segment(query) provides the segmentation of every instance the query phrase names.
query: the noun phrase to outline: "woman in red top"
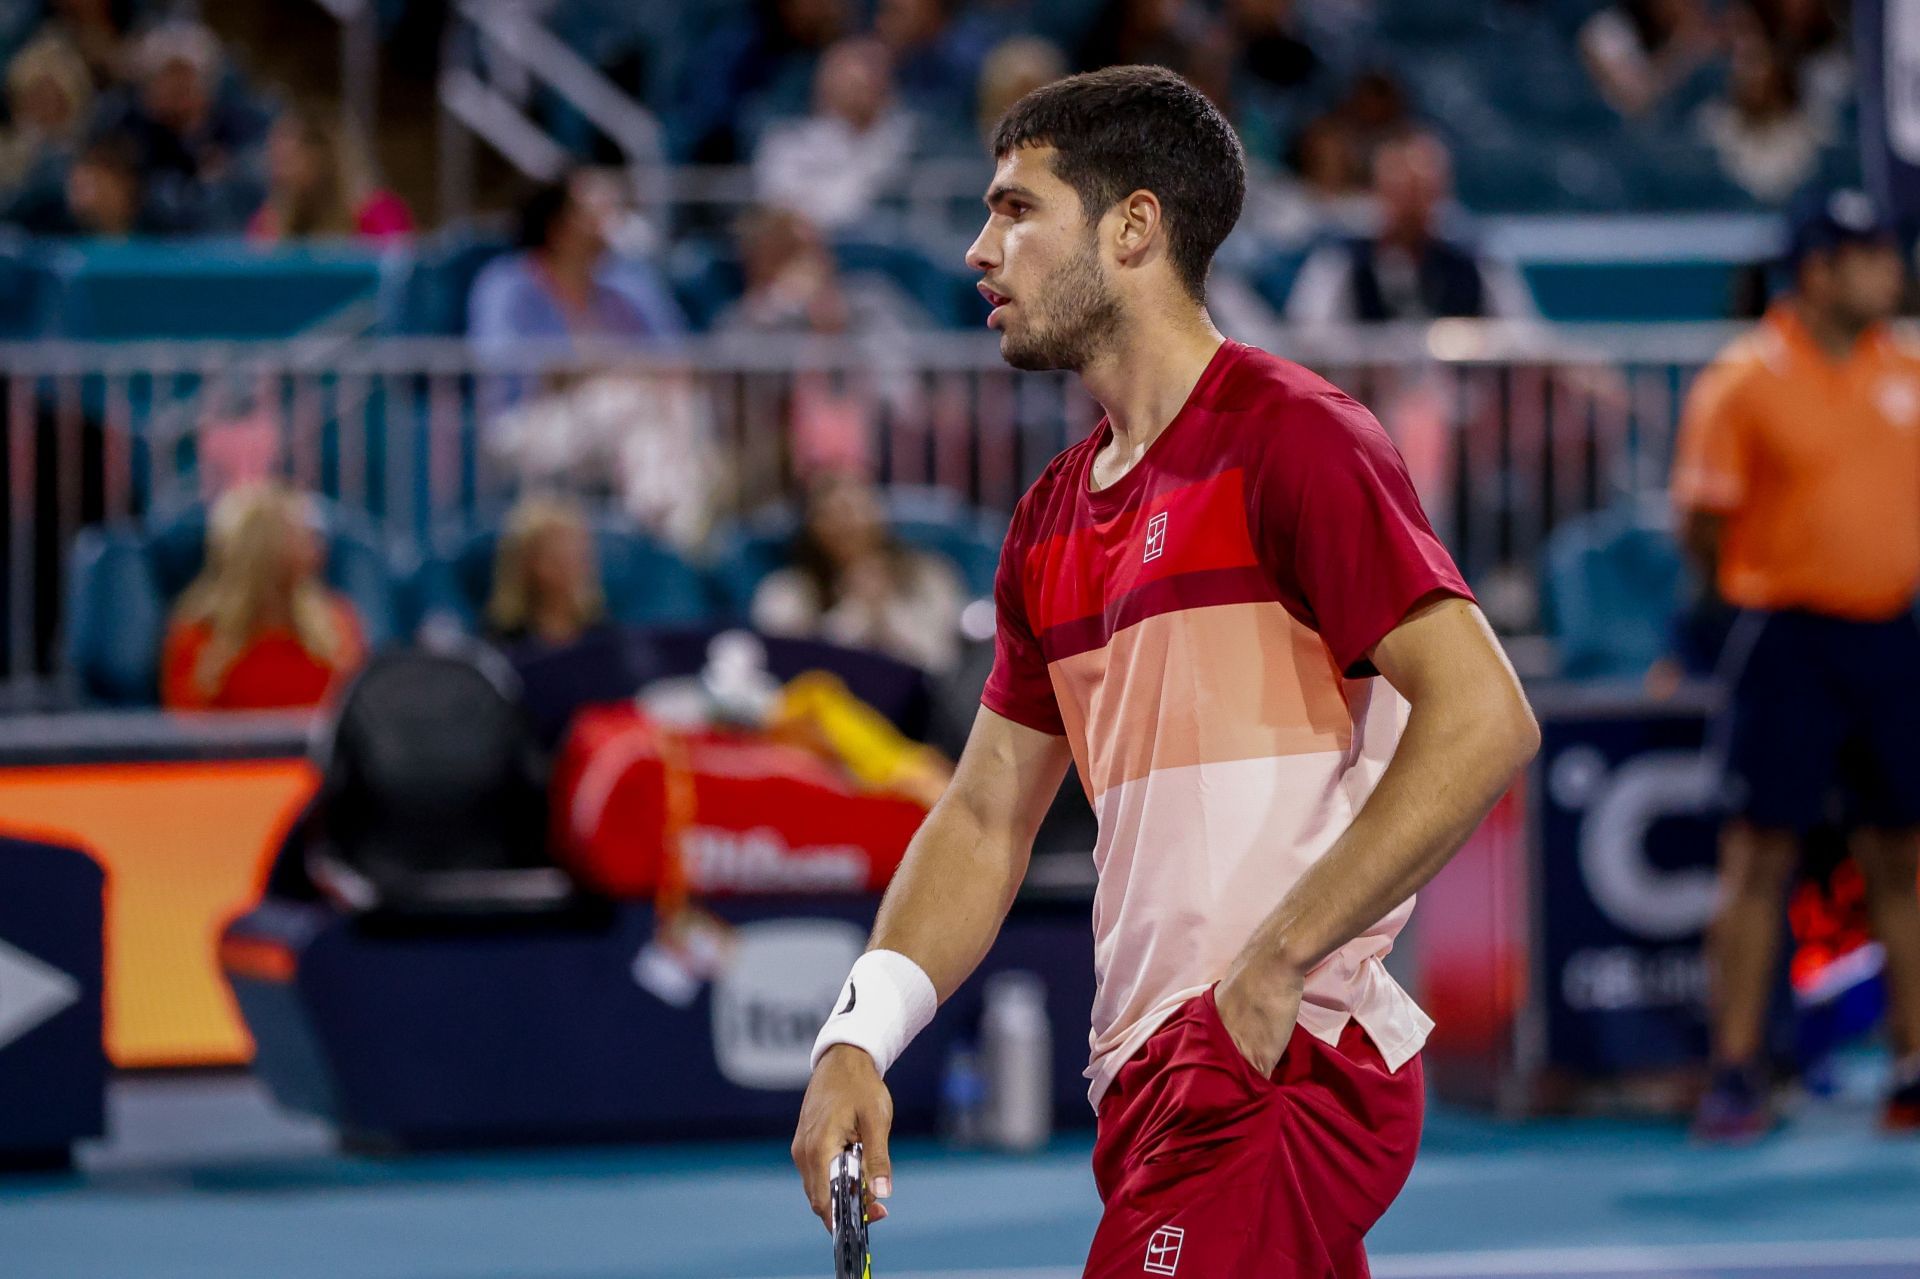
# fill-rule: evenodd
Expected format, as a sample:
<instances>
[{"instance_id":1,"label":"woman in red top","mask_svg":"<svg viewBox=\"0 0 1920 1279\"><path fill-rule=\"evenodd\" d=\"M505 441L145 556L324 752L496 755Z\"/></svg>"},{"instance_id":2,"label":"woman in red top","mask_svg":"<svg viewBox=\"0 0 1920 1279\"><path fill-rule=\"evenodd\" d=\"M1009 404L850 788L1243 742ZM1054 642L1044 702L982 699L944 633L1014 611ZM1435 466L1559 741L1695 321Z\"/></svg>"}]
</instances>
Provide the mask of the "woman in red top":
<instances>
[{"instance_id":1,"label":"woman in red top","mask_svg":"<svg viewBox=\"0 0 1920 1279\"><path fill-rule=\"evenodd\" d=\"M366 652L362 628L350 604L326 588L320 577L325 555L308 499L276 485L255 485L229 491L215 506L208 534L208 566L182 597L170 625L163 658L162 703L175 710L250 710L311 707L320 704L336 681L357 666Z\"/></svg>"},{"instance_id":2,"label":"woman in red top","mask_svg":"<svg viewBox=\"0 0 1920 1279\"><path fill-rule=\"evenodd\" d=\"M249 239L261 245L312 237L357 237L381 241L414 230L411 213L397 194L375 187L363 149L329 118L309 109L295 108L279 117L267 140L268 195L247 226Z\"/></svg>"}]
</instances>

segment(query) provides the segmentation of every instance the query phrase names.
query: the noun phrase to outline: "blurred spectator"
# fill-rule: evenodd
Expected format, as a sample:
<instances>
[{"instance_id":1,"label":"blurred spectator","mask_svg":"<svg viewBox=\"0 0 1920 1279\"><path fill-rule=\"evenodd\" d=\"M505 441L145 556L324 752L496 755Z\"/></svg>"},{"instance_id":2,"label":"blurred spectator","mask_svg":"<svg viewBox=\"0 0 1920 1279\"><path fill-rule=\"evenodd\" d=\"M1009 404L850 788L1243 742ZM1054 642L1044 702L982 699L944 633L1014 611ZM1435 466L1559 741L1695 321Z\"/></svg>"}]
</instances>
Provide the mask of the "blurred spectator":
<instances>
[{"instance_id":1,"label":"blurred spectator","mask_svg":"<svg viewBox=\"0 0 1920 1279\"><path fill-rule=\"evenodd\" d=\"M121 239L155 229L146 221L140 178L132 146L125 138L109 136L90 142L51 185L36 185L22 192L8 208L5 219L36 235Z\"/></svg>"},{"instance_id":2,"label":"blurred spectator","mask_svg":"<svg viewBox=\"0 0 1920 1279\"><path fill-rule=\"evenodd\" d=\"M566 498L534 496L523 499L510 512L496 552L492 592L486 610L487 638L505 648L518 652L552 650L573 646L604 621L605 611L590 526L578 505Z\"/></svg>"},{"instance_id":3,"label":"blurred spectator","mask_svg":"<svg viewBox=\"0 0 1920 1279\"><path fill-rule=\"evenodd\" d=\"M955 572L941 559L905 548L888 528L881 495L870 482L852 472L818 474L807 489L802 522L791 549L791 566L767 576L755 593L750 610L754 627L766 634L812 638L881 652L937 674L952 670L960 655L960 614L966 598Z\"/></svg>"},{"instance_id":4,"label":"blurred spectator","mask_svg":"<svg viewBox=\"0 0 1920 1279\"><path fill-rule=\"evenodd\" d=\"M1579 49L1596 87L1609 104L1624 117L1641 117L1651 112L1719 50L1719 35L1701 0L1622 0L1594 15L1580 28Z\"/></svg>"},{"instance_id":5,"label":"blurred spectator","mask_svg":"<svg viewBox=\"0 0 1920 1279\"><path fill-rule=\"evenodd\" d=\"M986 48L978 34L959 28L954 21L958 0L876 0L872 30L889 53L904 104L930 123L965 121L971 113L976 81Z\"/></svg>"},{"instance_id":6,"label":"blurred spectator","mask_svg":"<svg viewBox=\"0 0 1920 1279\"><path fill-rule=\"evenodd\" d=\"M125 239L145 229L141 180L132 149L122 139L106 138L91 144L70 167L65 185L66 210L70 219L69 234L107 239Z\"/></svg>"},{"instance_id":7,"label":"blurred spectator","mask_svg":"<svg viewBox=\"0 0 1920 1279\"><path fill-rule=\"evenodd\" d=\"M1374 236L1344 240L1318 249L1303 265L1286 303L1288 321L1308 325L1463 317L1519 319L1535 314L1526 287L1511 267L1480 257L1472 248L1445 237L1436 223L1451 198L1451 161L1445 145L1431 134L1413 133L1382 147L1374 159L1374 185L1380 227Z\"/></svg>"},{"instance_id":8,"label":"blurred spectator","mask_svg":"<svg viewBox=\"0 0 1920 1279\"><path fill-rule=\"evenodd\" d=\"M848 32L847 0L757 0L752 14L721 25L694 51L668 121L669 143L677 160L720 164L740 162L750 153L757 126L776 116L796 114L805 107L819 54Z\"/></svg>"},{"instance_id":9,"label":"blurred spectator","mask_svg":"<svg viewBox=\"0 0 1920 1279\"><path fill-rule=\"evenodd\" d=\"M1179 70L1189 64L1194 45L1206 34L1204 16L1187 0L1108 0L1088 29L1088 34L1077 51L1078 69L1087 70L1121 64L1153 64Z\"/></svg>"},{"instance_id":10,"label":"blurred spectator","mask_svg":"<svg viewBox=\"0 0 1920 1279\"><path fill-rule=\"evenodd\" d=\"M265 119L248 101L218 93L225 59L214 33L194 22L170 22L154 29L141 39L135 59L137 91L130 95L123 91L105 103L95 135L120 134L132 141L148 207L148 219L161 229L182 232L238 230L259 200L259 184L243 163L264 137Z\"/></svg>"},{"instance_id":11,"label":"blurred spectator","mask_svg":"<svg viewBox=\"0 0 1920 1279\"><path fill-rule=\"evenodd\" d=\"M1670 493L1703 588L1694 627L1717 615L1730 623L1718 670L1720 715L1713 729L1722 825L1718 891L1708 941L1712 1077L1696 1115L1696 1135L1718 1141L1750 1141L1773 1127L1767 1015L1779 980L1783 908L1815 830L1843 812L1883 956L1894 1078L1881 1119L1888 1129L1920 1131L1920 739L1920 633L1914 614L1920 567L1920 358L1889 329L1907 283L1899 237L1889 218L1863 192L1833 192L1796 210L1788 251L1794 291L1771 308L1755 332L1738 337L1691 386L1675 451Z\"/></svg>"},{"instance_id":12,"label":"blurred spectator","mask_svg":"<svg viewBox=\"0 0 1920 1279\"><path fill-rule=\"evenodd\" d=\"M1022 36L1008 39L994 47L982 64L976 95L976 121L982 145L988 144L1000 119L1011 106L1028 93L1067 74L1065 58L1058 46L1040 37Z\"/></svg>"},{"instance_id":13,"label":"blurred spectator","mask_svg":"<svg viewBox=\"0 0 1920 1279\"><path fill-rule=\"evenodd\" d=\"M1307 82L1319 68L1319 59L1297 30L1293 0L1228 0L1226 11L1228 28L1240 52L1240 65L1246 73L1267 86L1280 89L1293 89Z\"/></svg>"},{"instance_id":14,"label":"blurred spectator","mask_svg":"<svg viewBox=\"0 0 1920 1279\"><path fill-rule=\"evenodd\" d=\"M1746 0L1734 11L1735 29L1751 26L1790 67L1807 107L1823 118L1852 98L1853 81L1847 34L1835 10L1845 13L1846 5L1837 6L1825 0Z\"/></svg>"},{"instance_id":15,"label":"blurred spectator","mask_svg":"<svg viewBox=\"0 0 1920 1279\"><path fill-rule=\"evenodd\" d=\"M586 169L537 190L521 208L517 235L520 251L492 261L475 279L469 299L469 335L483 354L506 354L530 341L552 343L586 339L671 339L685 333L685 320L671 294L644 263L616 260L609 251L608 235L623 206L614 180Z\"/></svg>"},{"instance_id":16,"label":"blurred spectator","mask_svg":"<svg viewBox=\"0 0 1920 1279\"><path fill-rule=\"evenodd\" d=\"M1302 245L1330 233L1360 235L1371 225L1372 200L1365 179L1366 167L1356 132L1341 113L1326 112L1309 120L1295 135L1284 152L1285 168L1274 180L1250 191L1242 226L1257 233L1261 244Z\"/></svg>"},{"instance_id":17,"label":"blurred spectator","mask_svg":"<svg viewBox=\"0 0 1920 1279\"><path fill-rule=\"evenodd\" d=\"M1722 169L1732 181L1762 202L1780 202L1791 196L1816 174L1828 130L1802 107L1800 82L1782 51L1755 34L1736 37L1727 97L1703 105L1696 121L1697 128L1716 151Z\"/></svg>"},{"instance_id":18,"label":"blurred spectator","mask_svg":"<svg viewBox=\"0 0 1920 1279\"><path fill-rule=\"evenodd\" d=\"M862 37L839 42L822 57L815 81L813 115L770 128L755 156L753 166L756 192L762 201L801 210L829 231L848 226L870 212L886 184L901 174L911 156L915 139L914 117L895 103L888 49L877 40Z\"/></svg>"},{"instance_id":19,"label":"blurred spectator","mask_svg":"<svg viewBox=\"0 0 1920 1279\"><path fill-rule=\"evenodd\" d=\"M316 237L384 239L412 231L412 216L400 197L375 185L369 162L359 140L343 130L337 120L312 109L296 108L281 115L269 133L266 146L267 197L248 224L248 237L259 244Z\"/></svg>"},{"instance_id":20,"label":"blurred spectator","mask_svg":"<svg viewBox=\"0 0 1920 1279\"><path fill-rule=\"evenodd\" d=\"M59 37L71 45L79 54L96 89L105 89L130 79L128 39L136 14L137 0L51 0L41 34Z\"/></svg>"},{"instance_id":21,"label":"blurred spectator","mask_svg":"<svg viewBox=\"0 0 1920 1279\"><path fill-rule=\"evenodd\" d=\"M723 332L783 332L848 335L897 332L902 329L926 327L929 319L912 300L886 277L866 272L843 280L835 256L817 228L803 213L781 207L752 210L742 220L739 233L746 288L741 298L721 313L714 327Z\"/></svg>"},{"instance_id":22,"label":"blurred spectator","mask_svg":"<svg viewBox=\"0 0 1920 1279\"><path fill-rule=\"evenodd\" d=\"M1364 174L1371 176L1374 153L1386 143L1401 138L1415 126L1407 89L1392 72L1383 68L1374 68L1358 73L1334 111L1349 130L1361 158Z\"/></svg>"},{"instance_id":23,"label":"blurred spectator","mask_svg":"<svg viewBox=\"0 0 1920 1279\"><path fill-rule=\"evenodd\" d=\"M1331 203L1351 200L1366 193L1367 165L1354 130L1343 115L1325 113L1308 121L1295 137L1288 150L1287 163L1303 191L1313 200Z\"/></svg>"},{"instance_id":24,"label":"blurred spectator","mask_svg":"<svg viewBox=\"0 0 1920 1279\"><path fill-rule=\"evenodd\" d=\"M49 35L26 45L7 66L6 79L10 124L0 136L0 188L58 183L58 167L71 158L83 131L94 91L84 62L69 43Z\"/></svg>"},{"instance_id":25,"label":"blurred spectator","mask_svg":"<svg viewBox=\"0 0 1920 1279\"><path fill-rule=\"evenodd\" d=\"M322 702L333 684L361 662L366 648L360 622L348 601L330 591L320 577L326 556L309 499L277 485L263 484L232 489L215 504L209 525L206 567L177 605L165 643L161 695L163 706L179 710L246 710L310 707Z\"/></svg>"}]
</instances>

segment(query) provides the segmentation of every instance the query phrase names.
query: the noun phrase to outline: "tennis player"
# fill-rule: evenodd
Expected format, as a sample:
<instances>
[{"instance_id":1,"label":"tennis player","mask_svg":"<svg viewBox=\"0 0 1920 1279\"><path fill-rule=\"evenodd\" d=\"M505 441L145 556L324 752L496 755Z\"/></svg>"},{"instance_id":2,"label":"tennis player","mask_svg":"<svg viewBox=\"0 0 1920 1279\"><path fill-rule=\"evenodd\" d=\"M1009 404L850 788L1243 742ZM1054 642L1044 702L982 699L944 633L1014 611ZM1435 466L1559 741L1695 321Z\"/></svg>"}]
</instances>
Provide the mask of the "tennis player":
<instances>
[{"instance_id":1,"label":"tennis player","mask_svg":"<svg viewBox=\"0 0 1920 1279\"><path fill-rule=\"evenodd\" d=\"M1020 100L998 125L986 226L970 250L1006 361L1020 369L1073 369L1106 412L1090 436L1055 459L1016 508L998 572L996 661L955 779L916 836L818 1043L792 1151L814 1211L828 1217L830 1161L851 1140L864 1141L876 1220L891 1190L885 1070L985 955L1025 874L1035 827L1072 762L1099 818L1089 1097L1099 1117L1094 1171L1104 1210L1084 1273L1091 1279L1164 1275L1319 1279L1368 1275L1363 1238L1410 1175L1423 1120L1420 1050L1432 1023L1381 964L1423 884L1449 859L1537 748L1537 729L1514 673L1420 508L1401 458L1368 411L1313 373L1220 335L1203 305L1208 263L1242 209L1245 159L1228 121L1182 78L1155 67L1117 67L1053 82Z\"/></svg>"}]
</instances>

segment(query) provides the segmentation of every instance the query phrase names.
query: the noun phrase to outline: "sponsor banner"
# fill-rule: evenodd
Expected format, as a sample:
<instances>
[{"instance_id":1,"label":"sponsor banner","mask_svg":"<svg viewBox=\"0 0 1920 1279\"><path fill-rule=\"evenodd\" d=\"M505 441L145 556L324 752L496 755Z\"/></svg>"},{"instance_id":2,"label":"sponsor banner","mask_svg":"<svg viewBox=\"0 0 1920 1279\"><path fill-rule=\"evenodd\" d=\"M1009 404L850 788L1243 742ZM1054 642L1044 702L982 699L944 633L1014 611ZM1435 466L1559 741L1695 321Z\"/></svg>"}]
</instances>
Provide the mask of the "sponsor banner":
<instances>
[{"instance_id":1,"label":"sponsor banner","mask_svg":"<svg viewBox=\"0 0 1920 1279\"><path fill-rule=\"evenodd\" d=\"M1664 712L1650 707L1643 714L1545 719L1537 773L1539 829L1535 979L1545 1022L1547 1061L1588 1076L1661 1069L1696 1062L1704 1056L1706 976L1702 940L1713 910L1717 828L1717 768L1704 751L1705 721L1697 711Z\"/></svg>"},{"instance_id":2,"label":"sponsor banner","mask_svg":"<svg viewBox=\"0 0 1920 1279\"><path fill-rule=\"evenodd\" d=\"M52 1152L104 1131L106 1060L102 1043L103 877L100 866L79 849L0 837L0 1156L8 1152Z\"/></svg>"},{"instance_id":3,"label":"sponsor banner","mask_svg":"<svg viewBox=\"0 0 1920 1279\"><path fill-rule=\"evenodd\" d=\"M821 1026L830 1015L847 973L864 948L865 932L853 924L827 919L792 919L747 924L734 931L730 963L714 984L712 1004L713 1055L722 1076L738 1087L758 1089L803 1089L809 1078L811 1049Z\"/></svg>"}]
</instances>

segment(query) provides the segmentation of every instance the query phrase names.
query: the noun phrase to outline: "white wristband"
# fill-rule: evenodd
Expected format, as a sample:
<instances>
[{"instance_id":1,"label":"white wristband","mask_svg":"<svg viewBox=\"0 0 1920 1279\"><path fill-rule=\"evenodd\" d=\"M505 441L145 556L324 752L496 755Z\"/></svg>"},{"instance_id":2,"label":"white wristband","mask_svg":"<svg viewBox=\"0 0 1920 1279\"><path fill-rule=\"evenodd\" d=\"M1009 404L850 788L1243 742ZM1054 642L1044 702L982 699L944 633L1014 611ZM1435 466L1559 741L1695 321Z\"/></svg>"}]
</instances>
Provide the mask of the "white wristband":
<instances>
[{"instance_id":1,"label":"white wristband","mask_svg":"<svg viewBox=\"0 0 1920 1279\"><path fill-rule=\"evenodd\" d=\"M816 1066L827 1049L837 1044L850 1044L870 1053L882 1077L913 1038L931 1022L937 1006L937 993L929 976L906 955L890 950L873 950L862 955L854 965L836 1001L835 1010L822 1027L812 1051L811 1062Z\"/></svg>"}]
</instances>

